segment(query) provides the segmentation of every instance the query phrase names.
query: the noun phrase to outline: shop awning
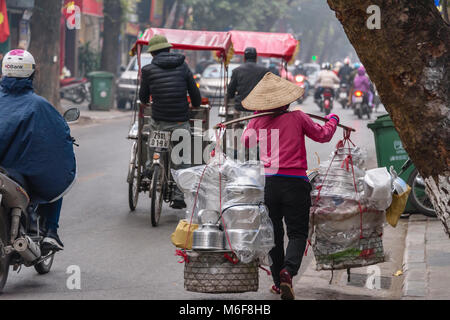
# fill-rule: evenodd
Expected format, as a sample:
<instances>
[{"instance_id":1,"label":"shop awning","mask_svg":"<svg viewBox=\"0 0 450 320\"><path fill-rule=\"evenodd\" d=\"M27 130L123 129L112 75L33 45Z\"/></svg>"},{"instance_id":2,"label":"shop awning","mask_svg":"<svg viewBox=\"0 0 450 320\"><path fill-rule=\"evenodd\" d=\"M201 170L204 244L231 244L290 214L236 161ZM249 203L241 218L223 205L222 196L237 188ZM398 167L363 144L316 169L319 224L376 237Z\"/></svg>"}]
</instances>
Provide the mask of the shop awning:
<instances>
[{"instance_id":1,"label":"shop awning","mask_svg":"<svg viewBox=\"0 0 450 320\"><path fill-rule=\"evenodd\" d=\"M243 55L246 47L255 47L259 56L277 58L290 62L297 53L299 41L295 39L293 35L288 33L268 33L260 32L238 31L234 30L230 32L235 55L236 54Z\"/></svg>"},{"instance_id":2,"label":"shop awning","mask_svg":"<svg viewBox=\"0 0 450 320\"><path fill-rule=\"evenodd\" d=\"M99 17L103 17L103 1L101 0L65 0L63 12L65 14L67 10L71 5L75 5L79 7L82 14Z\"/></svg>"}]
</instances>

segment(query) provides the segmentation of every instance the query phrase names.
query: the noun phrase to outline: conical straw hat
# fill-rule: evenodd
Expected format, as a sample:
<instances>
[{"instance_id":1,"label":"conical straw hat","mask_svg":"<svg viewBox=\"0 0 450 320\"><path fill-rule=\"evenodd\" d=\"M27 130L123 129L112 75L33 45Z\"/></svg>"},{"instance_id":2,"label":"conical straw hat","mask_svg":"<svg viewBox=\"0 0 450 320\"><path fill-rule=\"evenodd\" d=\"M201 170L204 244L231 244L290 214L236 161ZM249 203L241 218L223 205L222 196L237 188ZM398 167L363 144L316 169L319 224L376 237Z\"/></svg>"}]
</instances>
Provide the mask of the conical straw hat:
<instances>
[{"instance_id":1,"label":"conical straw hat","mask_svg":"<svg viewBox=\"0 0 450 320\"><path fill-rule=\"evenodd\" d=\"M245 99L242 102L243 107L248 110L260 111L276 109L290 104L300 98L304 93L304 89L287 80L268 72Z\"/></svg>"}]
</instances>

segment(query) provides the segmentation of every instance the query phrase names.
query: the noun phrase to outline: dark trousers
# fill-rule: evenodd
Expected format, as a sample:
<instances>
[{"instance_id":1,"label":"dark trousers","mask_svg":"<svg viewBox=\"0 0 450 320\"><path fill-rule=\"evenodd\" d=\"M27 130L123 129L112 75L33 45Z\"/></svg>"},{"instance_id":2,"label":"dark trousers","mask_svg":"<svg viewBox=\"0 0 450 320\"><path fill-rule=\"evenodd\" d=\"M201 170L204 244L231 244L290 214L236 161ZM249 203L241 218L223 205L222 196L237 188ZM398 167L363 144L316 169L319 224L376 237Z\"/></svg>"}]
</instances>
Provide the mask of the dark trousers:
<instances>
[{"instance_id":1,"label":"dark trousers","mask_svg":"<svg viewBox=\"0 0 450 320\"><path fill-rule=\"evenodd\" d=\"M57 201L52 203L48 203L39 205L37 211L38 215L45 219L46 223L46 228L49 230L57 231L59 227L59 222L61 210L62 206L63 198L61 198Z\"/></svg>"},{"instance_id":2,"label":"dark trousers","mask_svg":"<svg viewBox=\"0 0 450 320\"><path fill-rule=\"evenodd\" d=\"M275 176L266 178L265 193L265 203L269 210L269 215L273 223L275 239L275 246L269 253L273 263L271 267L272 276L275 284L279 287L280 281L279 273L285 267L292 277L298 274L307 242L309 223L309 214L311 205L311 201L310 197L311 187L310 183L301 178ZM284 231L283 218L286 225L288 239L288 243L286 253L284 249Z\"/></svg>"}]
</instances>

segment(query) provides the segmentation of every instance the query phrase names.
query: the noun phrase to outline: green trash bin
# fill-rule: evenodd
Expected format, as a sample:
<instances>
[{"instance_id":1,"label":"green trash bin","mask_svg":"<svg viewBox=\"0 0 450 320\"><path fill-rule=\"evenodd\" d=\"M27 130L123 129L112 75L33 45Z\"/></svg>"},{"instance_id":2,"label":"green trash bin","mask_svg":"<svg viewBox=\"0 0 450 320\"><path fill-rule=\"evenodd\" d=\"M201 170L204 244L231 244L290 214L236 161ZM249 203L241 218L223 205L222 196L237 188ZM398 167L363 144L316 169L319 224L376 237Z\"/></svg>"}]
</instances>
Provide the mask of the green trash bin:
<instances>
[{"instance_id":1,"label":"green trash bin","mask_svg":"<svg viewBox=\"0 0 450 320\"><path fill-rule=\"evenodd\" d=\"M389 114L380 116L372 123L368 123L368 128L372 130L374 134L378 167L385 167L389 170L390 166L393 166L396 172L399 173L403 164L407 161L409 157L404 147L389 115ZM413 164L411 167L402 174L400 176L403 180L407 182L410 175L415 168ZM409 199L405 211L406 212L415 210Z\"/></svg>"},{"instance_id":2,"label":"green trash bin","mask_svg":"<svg viewBox=\"0 0 450 320\"><path fill-rule=\"evenodd\" d=\"M92 72L87 75L90 82L91 104L90 102L89 109L92 110L102 110L109 111L113 104L113 84L114 76L112 73L100 71Z\"/></svg>"}]
</instances>

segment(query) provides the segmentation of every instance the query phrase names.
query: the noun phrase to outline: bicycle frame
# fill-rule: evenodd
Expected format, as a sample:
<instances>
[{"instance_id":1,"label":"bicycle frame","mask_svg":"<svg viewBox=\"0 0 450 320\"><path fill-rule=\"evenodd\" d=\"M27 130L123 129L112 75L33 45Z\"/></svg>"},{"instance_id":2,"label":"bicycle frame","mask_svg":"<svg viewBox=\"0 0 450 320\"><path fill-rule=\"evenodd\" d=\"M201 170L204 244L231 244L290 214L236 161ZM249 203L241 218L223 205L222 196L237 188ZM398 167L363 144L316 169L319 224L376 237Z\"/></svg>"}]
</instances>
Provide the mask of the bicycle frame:
<instances>
[{"instance_id":1,"label":"bicycle frame","mask_svg":"<svg viewBox=\"0 0 450 320\"><path fill-rule=\"evenodd\" d=\"M151 168L150 168L152 172L155 166L159 166L164 174L164 178L165 186L160 190L164 191L163 198L165 202L170 202L172 194L172 190L171 190L173 182L171 172L171 166L170 155L172 149L170 145L168 149L157 148L153 148L153 158Z\"/></svg>"}]
</instances>

